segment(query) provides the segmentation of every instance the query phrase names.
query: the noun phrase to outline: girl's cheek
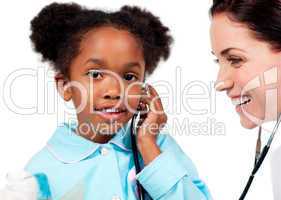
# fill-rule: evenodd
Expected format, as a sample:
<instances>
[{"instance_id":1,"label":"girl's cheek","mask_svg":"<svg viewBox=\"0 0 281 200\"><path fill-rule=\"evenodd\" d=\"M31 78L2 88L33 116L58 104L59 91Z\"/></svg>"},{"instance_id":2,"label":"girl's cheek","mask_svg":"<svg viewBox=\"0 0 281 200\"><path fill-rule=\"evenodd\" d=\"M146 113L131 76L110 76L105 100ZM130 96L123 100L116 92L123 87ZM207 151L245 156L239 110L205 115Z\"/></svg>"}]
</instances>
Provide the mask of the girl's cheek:
<instances>
[{"instance_id":1,"label":"girl's cheek","mask_svg":"<svg viewBox=\"0 0 281 200\"><path fill-rule=\"evenodd\" d=\"M127 110L131 113L137 112L136 111L139 105L140 99L141 98L130 98L130 97L126 99L126 101L125 105Z\"/></svg>"},{"instance_id":2,"label":"girl's cheek","mask_svg":"<svg viewBox=\"0 0 281 200\"><path fill-rule=\"evenodd\" d=\"M129 89L131 90L127 90L127 93L125 97L125 105L126 107L131 113L136 111L138 107L140 100L142 92L140 88L141 87L133 87L131 88Z\"/></svg>"},{"instance_id":3,"label":"girl's cheek","mask_svg":"<svg viewBox=\"0 0 281 200\"><path fill-rule=\"evenodd\" d=\"M84 100L82 99L80 91L76 89L73 89L72 95L72 99L73 103L74 104L76 108L81 107L82 103Z\"/></svg>"}]
</instances>

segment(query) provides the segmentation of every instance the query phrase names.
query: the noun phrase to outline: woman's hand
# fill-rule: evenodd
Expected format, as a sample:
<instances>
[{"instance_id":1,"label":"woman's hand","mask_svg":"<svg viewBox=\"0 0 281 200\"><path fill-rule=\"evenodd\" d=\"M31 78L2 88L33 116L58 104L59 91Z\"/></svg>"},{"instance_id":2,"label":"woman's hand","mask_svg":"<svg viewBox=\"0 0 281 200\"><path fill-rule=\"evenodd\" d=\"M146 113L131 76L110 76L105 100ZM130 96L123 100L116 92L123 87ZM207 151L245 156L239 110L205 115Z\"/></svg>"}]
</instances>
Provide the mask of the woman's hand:
<instances>
[{"instance_id":1,"label":"woman's hand","mask_svg":"<svg viewBox=\"0 0 281 200\"><path fill-rule=\"evenodd\" d=\"M142 110L145 110L147 104L148 108L148 112L142 116L146 118L144 118L142 124L138 127L137 136L137 144L145 165L149 164L153 160L161 153L160 149L157 144L157 136L167 121L167 116L164 111L161 100L157 92L152 86L148 85L147 90L148 94L141 99L140 105Z\"/></svg>"}]
</instances>

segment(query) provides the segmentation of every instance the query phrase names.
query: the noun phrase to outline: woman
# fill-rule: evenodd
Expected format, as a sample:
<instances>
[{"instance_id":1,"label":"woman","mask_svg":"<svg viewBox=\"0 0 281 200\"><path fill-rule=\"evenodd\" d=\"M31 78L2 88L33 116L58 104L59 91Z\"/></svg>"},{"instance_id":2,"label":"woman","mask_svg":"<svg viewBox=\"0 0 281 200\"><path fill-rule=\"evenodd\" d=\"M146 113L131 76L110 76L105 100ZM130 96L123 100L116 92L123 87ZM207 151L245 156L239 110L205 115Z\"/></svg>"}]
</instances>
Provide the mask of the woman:
<instances>
[{"instance_id":1,"label":"woman","mask_svg":"<svg viewBox=\"0 0 281 200\"><path fill-rule=\"evenodd\" d=\"M216 88L217 91L226 91L227 95L231 100L240 118L240 121L243 127L250 129L260 126L267 121L277 120L281 112L281 101L280 96L281 86L280 82L281 74L281 0L276 0L214 0L213 4L210 11L212 17L211 30L212 53L217 57L217 62L221 66L217 77ZM281 195L278 186L278 182L273 185L275 199L281 199ZM270 153L274 156L272 169L278 168L281 164L278 160L275 153Z\"/></svg>"}]
</instances>

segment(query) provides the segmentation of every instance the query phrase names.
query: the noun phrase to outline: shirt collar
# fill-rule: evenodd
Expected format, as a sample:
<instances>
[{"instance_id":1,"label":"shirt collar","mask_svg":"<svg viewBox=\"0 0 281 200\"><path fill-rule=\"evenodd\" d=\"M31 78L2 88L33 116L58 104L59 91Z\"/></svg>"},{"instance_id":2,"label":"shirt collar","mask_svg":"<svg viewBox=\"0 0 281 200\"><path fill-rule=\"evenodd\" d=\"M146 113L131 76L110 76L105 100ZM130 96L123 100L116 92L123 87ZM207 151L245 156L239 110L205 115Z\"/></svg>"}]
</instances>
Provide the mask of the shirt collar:
<instances>
[{"instance_id":1,"label":"shirt collar","mask_svg":"<svg viewBox=\"0 0 281 200\"><path fill-rule=\"evenodd\" d=\"M77 122L73 122L68 124L67 123L63 123L59 125L53 135L47 143L46 147L49 152L58 160L62 162L67 164L76 163L86 158L95 152L102 144L96 143L86 139L79 135L77 135L75 131L77 126ZM119 129L107 144L113 144L118 148L124 151L130 152L131 150L130 124L129 122Z\"/></svg>"}]
</instances>

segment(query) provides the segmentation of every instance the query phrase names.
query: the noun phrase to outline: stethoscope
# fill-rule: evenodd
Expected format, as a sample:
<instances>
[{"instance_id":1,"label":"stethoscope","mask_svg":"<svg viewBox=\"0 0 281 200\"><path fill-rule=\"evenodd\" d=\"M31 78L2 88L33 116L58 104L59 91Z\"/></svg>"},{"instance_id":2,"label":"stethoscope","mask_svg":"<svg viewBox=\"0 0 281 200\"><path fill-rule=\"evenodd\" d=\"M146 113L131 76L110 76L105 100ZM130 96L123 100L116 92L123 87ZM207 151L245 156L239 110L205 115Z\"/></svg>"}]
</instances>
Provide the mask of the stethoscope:
<instances>
[{"instance_id":1,"label":"stethoscope","mask_svg":"<svg viewBox=\"0 0 281 200\"><path fill-rule=\"evenodd\" d=\"M261 135L262 129L263 128L259 127L259 132L256 146L256 150L254 167L249 178L245 187L239 199L239 200L243 200L245 198L254 179L255 175L259 169L263 162L269 150L273 140L278 130L281 120L281 115L279 115L277 119L277 121L271 134L269 139L268 139L267 143L263 148L261 152Z\"/></svg>"},{"instance_id":2,"label":"stethoscope","mask_svg":"<svg viewBox=\"0 0 281 200\"><path fill-rule=\"evenodd\" d=\"M141 113L139 107L136 113L135 112L131 120L130 128L131 138L132 150L134 162L136 173L137 174L142 171L141 166L139 161L139 157L138 150L136 140L137 128L143 121L146 117L146 113ZM145 196L149 197L151 200L151 198L146 191L138 181L136 181L137 187L137 192L140 200L144 200ZM143 90L147 90L146 85L147 84L143 83L142 88Z\"/></svg>"},{"instance_id":3,"label":"stethoscope","mask_svg":"<svg viewBox=\"0 0 281 200\"><path fill-rule=\"evenodd\" d=\"M249 190L254 179L255 175L261 166L269 150L273 140L278 130L279 126L281 122L281 115L279 115L277 119L277 121L269 138L266 145L263 148L261 152L261 138L262 128L260 125L259 130L258 137L256 145L256 149L254 167L249 178L245 187L240 197L239 196L239 200L244 200ZM131 135L131 139L133 155L136 172L137 175L141 170L141 167L139 162L138 147L137 149L136 138L136 121L138 121L138 123L142 123L142 119L146 117L141 116L140 112L138 112L133 115L131 122L130 129ZM148 194L139 182L137 180L137 190L140 200L144 200L145 194Z\"/></svg>"},{"instance_id":4,"label":"stethoscope","mask_svg":"<svg viewBox=\"0 0 281 200\"><path fill-rule=\"evenodd\" d=\"M142 170L140 165L139 158L138 150L136 142L136 124L136 120L139 116L139 114L134 114L132 118L130 127L131 137L132 150L134 161L134 162L136 173L137 175ZM146 192L144 188L142 186L138 181L136 181L137 187L137 192L140 200L144 200L144 197Z\"/></svg>"}]
</instances>

